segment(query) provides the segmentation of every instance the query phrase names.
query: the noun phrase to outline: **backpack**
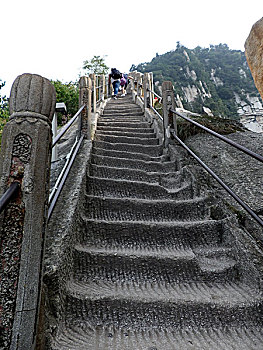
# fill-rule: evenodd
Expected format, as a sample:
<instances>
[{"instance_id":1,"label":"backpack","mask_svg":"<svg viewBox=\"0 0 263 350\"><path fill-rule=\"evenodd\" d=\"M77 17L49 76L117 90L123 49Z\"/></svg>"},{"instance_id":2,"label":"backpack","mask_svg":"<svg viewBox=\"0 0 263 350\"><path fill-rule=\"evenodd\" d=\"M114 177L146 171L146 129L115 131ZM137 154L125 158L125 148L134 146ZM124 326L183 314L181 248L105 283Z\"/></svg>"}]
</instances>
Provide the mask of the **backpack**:
<instances>
[{"instance_id":1,"label":"backpack","mask_svg":"<svg viewBox=\"0 0 263 350\"><path fill-rule=\"evenodd\" d=\"M126 84L126 80L123 76L120 81L121 85L122 86Z\"/></svg>"},{"instance_id":2,"label":"backpack","mask_svg":"<svg viewBox=\"0 0 263 350\"><path fill-rule=\"evenodd\" d=\"M119 70L115 69L116 70L112 70L112 78L115 79L120 79L121 77L121 72L120 74Z\"/></svg>"}]
</instances>

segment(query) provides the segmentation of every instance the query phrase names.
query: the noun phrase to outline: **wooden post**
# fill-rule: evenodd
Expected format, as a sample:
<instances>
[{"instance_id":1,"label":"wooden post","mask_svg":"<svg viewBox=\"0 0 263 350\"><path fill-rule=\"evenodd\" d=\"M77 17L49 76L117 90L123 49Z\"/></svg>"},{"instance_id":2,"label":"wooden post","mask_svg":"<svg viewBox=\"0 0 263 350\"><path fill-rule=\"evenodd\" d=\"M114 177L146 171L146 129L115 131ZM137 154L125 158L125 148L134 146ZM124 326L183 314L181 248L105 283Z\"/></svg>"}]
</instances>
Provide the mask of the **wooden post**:
<instances>
[{"instance_id":1,"label":"wooden post","mask_svg":"<svg viewBox=\"0 0 263 350\"><path fill-rule=\"evenodd\" d=\"M172 82L168 81L164 81L162 85L162 90L163 110L163 114L164 134L164 148L168 147L170 140L170 128L173 124L173 114L174 113L170 112L170 108L175 109L175 105L174 92Z\"/></svg>"},{"instance_id":2,"label":"wooden post","mask_svg":"<svg viewBox=\"0 0 263 350\"><path fill-rule=\"evenodd\" d=\"M89 141L91 138L91 118L92 86L92 82L90 78L84 76L80 78L79 83L79 107L81 107L84 103L86 106L83 110L81 116L82 120L81 131L82 129L82 133Z\"/></svg>"},{"instance_id":3,"label":"wooden post","mask_svg":"<svg viewBox=\"0 0 263 350\"><path fill-rule=\"evenodd\" d=\"M51 123L55 110L56 95L54 86L46 79L38 75L32 74L24 74L17 77L13 84L9 101L11 116L4 129L2 137L2 144L0 156L0 194L2 194L13 181L18 181L22 184L19 195L11 201L1 216L0 221L0 245L1 249L0 272L0 343L4 349L17 350L34 349L35 347L41 289L44 245L47 216L51 154L51 144L52 140Z\"/></svg>"}]
</instances>

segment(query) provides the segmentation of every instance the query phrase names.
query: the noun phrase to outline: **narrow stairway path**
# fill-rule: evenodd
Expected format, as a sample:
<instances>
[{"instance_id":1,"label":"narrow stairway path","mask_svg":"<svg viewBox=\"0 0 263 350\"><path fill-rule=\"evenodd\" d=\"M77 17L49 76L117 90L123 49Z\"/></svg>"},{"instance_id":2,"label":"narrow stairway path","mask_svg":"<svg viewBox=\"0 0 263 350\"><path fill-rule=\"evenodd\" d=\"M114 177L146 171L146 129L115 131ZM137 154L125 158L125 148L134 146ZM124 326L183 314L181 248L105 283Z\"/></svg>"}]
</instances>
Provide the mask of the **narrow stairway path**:
<instances>
[{"instance_id":1,"label":"narrow stairway path","mask_svg":"<svg viewBox=\"0 0 263 350\"><path fill-rule=\"evenodd\" d=\"M212 219L213 198L198 195L193 187L192 178L185 167L181 168L179 160L171 161L165 156L154 131L144 118L141 110L128 96L108 102L103 115L99 118L87 180L86 206L73 255L73 272L65 291L65 315L52 346L53 350L188 350L263 350L262 311L262 296L256 286L248 285L242 277L240 264L236 259L231 247L224 243L224 219Z\"/></svg>"}]
</instances>

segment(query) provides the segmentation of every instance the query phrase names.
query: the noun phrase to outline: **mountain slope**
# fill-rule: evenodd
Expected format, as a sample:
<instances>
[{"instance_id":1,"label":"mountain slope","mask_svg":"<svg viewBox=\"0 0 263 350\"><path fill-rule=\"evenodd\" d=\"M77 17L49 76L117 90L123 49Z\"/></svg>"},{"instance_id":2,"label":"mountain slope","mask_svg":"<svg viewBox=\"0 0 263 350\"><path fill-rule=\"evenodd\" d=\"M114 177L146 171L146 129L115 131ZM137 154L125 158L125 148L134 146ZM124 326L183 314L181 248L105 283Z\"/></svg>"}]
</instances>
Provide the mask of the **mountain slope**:
<instances>
[{"instance_id":1,"label":"mountain slope","mask_svg":"<svg viewBox=\"0 0 263 350\"><path fill-rule=\"evenodd\" d=\"M161 55L156 54L152 61L147 63L142 63L136 66L132 65L131 70L137 70L141 72L153 72L156 91L161 93L161 85L163 81L168 80L172 81L174 86L177 97L177 105L198 113L203 113L205 107L210 109L214 115L235 119L239 119L239 116L248 113L258 112L263 109L261 98L256 88L248 66L246 60L244 52L237 50L230 50L226 44L221 44L207 48L196 47L195 49L189 49L183 46L178 43L176 49Z\"/></svg>"}]
</instances>

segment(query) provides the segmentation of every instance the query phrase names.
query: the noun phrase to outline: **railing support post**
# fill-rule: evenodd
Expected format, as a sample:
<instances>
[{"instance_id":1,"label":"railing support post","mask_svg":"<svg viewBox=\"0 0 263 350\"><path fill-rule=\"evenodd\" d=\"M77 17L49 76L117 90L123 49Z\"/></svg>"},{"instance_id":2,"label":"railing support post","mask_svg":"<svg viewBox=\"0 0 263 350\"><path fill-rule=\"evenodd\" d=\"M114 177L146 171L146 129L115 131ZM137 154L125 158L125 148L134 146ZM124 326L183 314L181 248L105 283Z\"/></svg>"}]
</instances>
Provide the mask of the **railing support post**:
<instances>
[{"instance_id":1,"label":"railing support post","mask_svg":"<svg viewBox=\"0 0 263 350\"><path fill-rule=\"evenodd\" d=\"M96 95L96 76L93 72L89 77L91 78L92 84L92 111L95 115L96 111L96 104L97 100Z\"/></svg>"},{"instance_id":2,"label":"railing support post","mask_svg":"<svg viewBox=\"0 0 263 350\"><path fill-rule=\"evenodd\" d=\"M84 76L80 78L79 83L79 107L80 107L84 104L85 104L85 108L83 110L81 114L81 127L82 133L89 141L91 138L91 116L92 86L92 82L90 78Z\"/></svg>"},{"instance_id":3,"label":"railing support post","mask_svg":"<svg viewBox=\"0 0 263 350\"><path fill-rule=\"evenodd\" d=\"M51 144L52 140L51 123L55 110L56 95L54 86L46 79L38 75L32 74L24 74L17 77L13 84L9 101L11 116L3 131L0 159L0 194L14 181L20 181L22 186L18 196L10 202L0 217L0 245L1 249L0 272L0 343L5 349L14 350L35 349L41 290L42 269L47 212L51 155Z\"/></svg>"},{"instance_id":4,"label":"railing support post","mask_svg":"<svg viewBox=\"0 0 263 350\"><path fill-rule=\"evenodd\" d=\"M145 73L143 76L143 86L144 104L144 108L145 110L151 106L151 104L150 99L151 101L150 94L150 90L149 92L150 86L150 75L149 73Z\"/></svg>"},{"instance_id":5,"label":"railing support post","mask_svg":"<svg viewBox=\"0 0 263 350\"><path fill-rule=\"evenodd\" d=\"M169 110L171 109L175 109L175 105L174 92L172 82L168 81L164 81L162 85L162 90L163 110L163 114L164 134L164 148L168 147L170 140L170 129L172 125L173 127L173 113Z\"/></svg>"},{"instance_id":6,"label":"railing support post","mask_svg":"<svg viewBox=\"0 0 263 350\"><path fill-rule=\"evenodd\" d=\"M137 90L137 95L139 98L142 94L142 90L141 86L142 82L142 77L141 73L136 73Z\"/></svg>"},{"instance_id":7,"label":"railing support post","mask_svg":"<svg viewBox=\"0 0 263 350\"><path fill-rule=\"evenodd\" d=\"M150 74L150 90L154 91L154 85L153 78L153 74L152 72L148 73ZM150 94L150 106L153 107L154 103L154 96L152 92Z\"/></svg>"},{"instance_id":8,"label":"railing support post","mask_svg":"<svg viewBox=\"0 0 263 350\"><path fill-rule=\"evenodd\" d=\"M102 84L101 91L101 98L103 102L105 99L105 76L103 73L101 76L101 86Z\"/></svg>"}]
</instances>

